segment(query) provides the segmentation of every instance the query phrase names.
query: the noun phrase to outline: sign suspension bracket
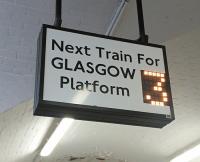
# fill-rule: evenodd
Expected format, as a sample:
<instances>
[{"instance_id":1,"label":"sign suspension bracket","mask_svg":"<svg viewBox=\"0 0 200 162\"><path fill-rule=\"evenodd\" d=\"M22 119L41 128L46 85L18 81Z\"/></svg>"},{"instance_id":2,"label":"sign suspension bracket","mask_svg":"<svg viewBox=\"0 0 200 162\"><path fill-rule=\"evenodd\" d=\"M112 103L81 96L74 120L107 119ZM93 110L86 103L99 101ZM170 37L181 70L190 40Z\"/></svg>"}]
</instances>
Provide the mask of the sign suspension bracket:
<instances>
[{"instance_id":1,"label":"sign suspension bracket","mask_svg":"<svg viewBox=\"0 0 200 162\"><path fill-rule=\"evenodd\" d=\"M55 19L54 26L59 27L61 27L62 23L62 0L56 0L55 16Z\"/></svg>"},{"instance_id":2,"label":"sign suspension bracket","mask_svg":"<svg viewBox=\"0 0 200 162\"><path fill-rule=\"evenodd\" d=\"M136 0L137 8L138 21L139 31L139 39L137 39L137 41L144 44L148 44L148 35L146 35L145 31L144 18L143 13L142 0ZM55 19L54 26L59 27L61 27L62 23L62 0L56 0Z\"/></svg>"},{"instance_id":3,"label":"sign suspension bracket","mask_svg":"<svg viewBox=\"0 0 200 162\"><path fill-rule=\"evenodd\" d=\"M137 6L138 21L139 29L139 33L140 37L139 38L137 41L142 42L140 43L148 44L148 35L146 35L145 31L144 18L143 13L142 0L136 0Z\"/></svg>"}]
</instances>

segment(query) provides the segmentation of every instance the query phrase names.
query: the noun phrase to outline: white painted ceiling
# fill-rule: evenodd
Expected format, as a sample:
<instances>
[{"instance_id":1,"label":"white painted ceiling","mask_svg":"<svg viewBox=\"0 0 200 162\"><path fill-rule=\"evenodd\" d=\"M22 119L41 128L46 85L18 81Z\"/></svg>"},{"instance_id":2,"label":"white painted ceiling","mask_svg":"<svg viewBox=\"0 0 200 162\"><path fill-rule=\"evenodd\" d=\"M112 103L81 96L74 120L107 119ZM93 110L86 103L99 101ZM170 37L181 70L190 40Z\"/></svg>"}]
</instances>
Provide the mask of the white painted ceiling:
<instances>
[{"instance_id":1,"label":"white painted ceiling","mask_svg":"<svg viewBox=\"0 0 200 162\"><path fill-rule=\"evenodd\" d=\"M200 27L200 21L199 17L200 13L199 9L200 1L198 0L143 0L143 5L145 22L146 32L150 38L150 42L157 43L162 43L188 32L189 32ZM133 39L138 37L138 32L137 17L135 7L136 3L135 0L129 0L129 2L125 12L123 16L116 29L115 35L121 37Z\"/></svg>"},{"instance_id":2,"label":"white painted ceiling","mask_svg":"<svg viewBox=\"0 0 200 162\"><path fill-rule=\"evenodd\" d=\"M0 92L4 92L0 96L0 112L5 111L23 101L33 98L34 90L35 67L37 48L37 40L42 24L54 24L54 16L55 0L0 0L0 38L0 60ZM86 31L103 34L105 33L114 14L120 4L120 0L63 0L63 27L71 28Z\"/></svg>"},{"instance_id":3,"label":"white painted ceiling","mask_svg":"<svg viewBox=\"0 0 200 162\"><path fill-rule=\"evenodd\" d=\"M27 101L8 111L0 114L0 161L5 162L68 162L69 156L105 156L108 158L127 160L127 162L169 162L169 159L185 149L200 142L200 102L200 88L199 84L200 78L200 45L200 22L199 18L200 12L198 8L200 1L194 0L170 0L166 1L162 0L144 0L145 17L147 26L146 30L150 37L151 42L163 42L167 47L167 52L174 104L176 120L162 129L157 129L111 124L82 121L76 121L70 131L66 133L62 140L60 141L52 155L46 158L39 159L37 156L42 146L55 127L59 119L36 117L32 117L32 101ZM131 39L137 37L137 27L132 19L134 19L135 6L132 0L127 7L124 14L115 31L115 35ZM87 13L85 17L93 13L94 8L97 7L95 2L88 0L88 3L77 0L73 2L81 5L77 6L70 6L71 10L77 7L77 12L83 6L87 6ZM96 16L107 24L109 20L104 19L106 12ZM100 33L106 31L106 26L96 30ZM90 29L90 26L85 25L85 30L94 30L94 28ZM105 0L101 7L109 7ZM80 20L77 14L77 23L82 24L84 23ZM95 23L95 15L92 15L91 21ZM192 162L200 162L199 158ZM113 15L111 11L109 15ZM14 95L18 94L15 91Z\"/></svg>"}]
</instances>

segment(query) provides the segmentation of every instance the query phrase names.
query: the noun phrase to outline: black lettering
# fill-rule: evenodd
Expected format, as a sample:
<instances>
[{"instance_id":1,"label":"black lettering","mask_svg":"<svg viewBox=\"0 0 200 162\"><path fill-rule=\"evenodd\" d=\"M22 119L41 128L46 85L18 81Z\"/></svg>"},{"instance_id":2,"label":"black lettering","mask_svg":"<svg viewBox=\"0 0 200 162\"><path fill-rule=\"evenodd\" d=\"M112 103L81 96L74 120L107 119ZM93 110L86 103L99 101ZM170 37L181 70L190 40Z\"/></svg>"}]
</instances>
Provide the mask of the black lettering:
<instances>
[{"instance_id":1,"label":"black lettering","mask_svg":"<svg viewBox=\"0 0 200 162\"><path fill-rule=\"evenodd\" d=\"M75 48L71 45L67 45L66 44L65 49L68 53L73 53L74 49Z\"/></svg>"},{"instance_id":2,"label":"black lettering","mask_svg":"<svg viewBox=\"0 0 200 162\"><path fill-rule=\"evenodd\" d=\"M96 81L96 80L92 83L93 87L93 91L96 92L96 87L99 86L99 81Z\"/></svg>"},{"instance_id":3,"label":"black lettering","mask_svg":"<svg viewBox=\"0 0 200 162\"><path fill-rule=\"evenodd\" d=\"M108 74L113 77L117 77L119 74L119 69L115 66L109 66L108 69ZM115 75L114 73L112 69L116 70L115 71Z\"/></svg>"},{"instance_id":4,"label":"black lettering","mask_svg":"<svg viewBox=\"0 0 200 162\"><path fill-rule=\"evenodd\" d=\"M69 78L67 77L61 76L60 79L60 88L64 88L63 87L64 84L68 84L69 82Z\"/></svg>"},{"instance_id":5,"label":"black lettering","mask_svg":"<svg viewBox=\"0 0 200 162\"><path fill-rule=\"evenodd\" d=\"M143 60L145 59L141 56L144 56L144 54L138 54L138 63L140 64L142 59Z\"/></svg>"},{"instance_id":6,"label":"black lettering","mask_svg":"<svg viewBox=\"0 0 200 162\"><path fill-rule=\"evenodd\" d=\"M105 68L106 66L103 64L97 64L95 68L97 73L101 75L106 75L106 69ZM100 72L99 67L104 67L104 68L100 69L102 70Z\"/></svg>"},{"instance_id":7,"label":"black lettering","mask_svg":"<svg viewBox=\"0 0 200 162\"><path fill-rule=\"evenodd\" d=\"M87 52L91 49L86 46L83 48L85 49L85 53L87 56L91 56L92 55Z\"/></svg>"},{"instance_id":8,"label":"black lettering","mask_svg":"<svg viewBox=\"0 0 200 162\"><path fill-rule=\"evenodd\" d=\"M58 69L62 69L63 67L63 62L62 64L63 59L58 57L56 57L52 59L51 63L54 68Z\"/></svg>"},{"instance_id":9,"label":"black lettering","mask_svg":"<svg viewBox=\"0 0 200 162\"><path fill-rule=\"evenodd\" d=\"M134 68L132 71L132 72L131 74L129 67L128 69L127 67L125 72L124 70L121 66L120 68L122 73L124 77L124 78L128 78L128 75L132 80L134 78L135 70Z\"/></svg>"},{"instance_id":10,"label":"black lettering","mask_svg":"<svg viewBox=\"0 0 200 162\"><path fill-rule=\"evenodd\" d=\"M75 54L81 53L79 54L83 55L82 51L81 51L83 47L74 46L76 47L76 51Z\"/></svg>"},{"instance_id":11,"label":"black lettering","mask_svg":"<svg viewBox=\"0 0 200 162\"><path fill-rule=\"evenodd\" d=\"M110 51L106 51L106 58L109 59L109 54L112 52Z\"/></svg>"},{"instance_id":12,"label":"black lettering","mask_svg":"<svg viewBox=\"0 0 200 162\"><path fill-rule=\"evenodd\" d=\"M91 83L90 83L87 81L85 82L86 88L88 91L93 91L89 89L89 85L91 85Z\"/></svg>"},{"instance_id":13,"label":"black lettering","mask_svg":"<svg viewBox=\"0 0 200 162\"><path fill-rule=\"evenodd\" d=\"M112 59L115 60L119 61L119 54L117 52L113 52L113 54Z\"/></svg>"},{"instance_id":14,"label":"black lettering","mask_svg":"<svg viewBox=\"0 0 200 162\"><path fill-rule=\"evenodd\" d=\"M83 90L84 88L84 84L81 82L77 82L76 89L77 90Z\"/></svg>"},{"instance_id":15,"label":"black lettering","mask_svg":"<svg viewBox=\"0 0 200 162\"><path fill-rule=\"evenodd\" d=\"M71 78L71 89L75 90L74 85L74 80L75 79Z\"/></svg>"},{"instance_id":16,"label":"black lettering","mask_svg":"<svg viewBox=\"0 0 200 162\"><path fill-rule=\"evenodd\" d=\"M146 62L148 65L153 65L154 63L153 59L149 58L148 59L147 57Z\"/></svg>"},{"instance_id":17,"label":"black lettering","mask_svg":"<svg viewBox=\"0 0 200 162\"><path fill-rule=\"evenodd\" d=\"M123 59L123 54L121 50L120 53L121 61L125 61Z\"/></svg>"},{"instance_id":18,"label":"black lettering","mask_svg":"<svg viewBox=\"0 0 200 162\"><path fill-rule=\"evenodd\" d=\"M73 71L72 70L72 68L69 68L68 65L68 59L65 59L65 70Z\"/></svg>"},{"instance_id":19,"label":"black lettering","mask_svg":"<svg viewBox=\"0 0 200 162\"><path fill-rule=\"evenodd\" d=\"M87 71L87 73L94 73L93 63L91 62L87 62L87 67L90 69L85 71Z\"/></svg>"},{"instance_id":20,"label":"black lettering","mask_svg":"<svg viewBox=\"0 0 200 162\"><path fill-rule=\"evenodd\" d=\"M129 62L132 63L132 59L131 55L127 54L124 54L125 60L126 63L129 59Z\"/></svg>"},{"instance_id":21,"label":"black lettering","mask_svg":"<svg viewBox=\"0 0 200 162\"><path fill-rule=\"evenodd\" d=\"M96 47L97 50L98 48L98 52L100 59L102 56L102 50L105 50L105 48L101 47Z\"/></svg>"},{"instance_id":22,"label":"black lettering","mask_svg":"<svg viewBox=\"0 0 200 162\"><path fill-rule=\"evenodd\" d=\"M81 70L83 72L85 72L85 70L83 66L81 61L79 61L81 60L77 61L77 63L74 69L74 71Z\"/></svg>"},{"instance_id":23,"label":"black lettering","mask_svg":"<svg viewBox=\"0 0 200 162\"><path fill-rule=\"evenodd\" d=\"M64 43L65 42L61 41L61 45L60 45L55 41L57 40L52 39L52 50L55 50L55 44L59 50L63 52L64 47Z\"/></svg>"},{"instance_id":24,"label":"black lettering","mask_svg":"<svg viewBox=\"0 0 200 162\"><path fill-rule=\"evenodd\" d=\"M121 95L124 96L126 90L127 97L128 96L130 96L129 91L129 89L128 88L118 87L117 88L117 95L123 94ZM121 93L120 94L120 92L121 92Z\"/></svg>"},{"instance_id":25,"label":"black lettering","mask_svg":"<svg viewBox=\"0 0 200 162\"><path fill-rule=\"evenodd\" d=\"M111 94L113 94L113 89L117 88L114 86L110 86L111 88Z\"/></svg>"},{"instance_id":26,"label":"black lettering","mask_svg":"<svg viewBox=\"0 0 200 162\"><path fill-rule=\"evenodd\" d=\"M109 89L106 85L101 85L100 87L100 91L105 94L106 93L108 93Z\"/></svg>"},{"instance_id":27,"label":"black lettering","mask_svg":"<svg viewBox=\"0 0 200 162\"><path fill-rule=\"evenodd\" d=\"M155 59L156 65L157 67L158 65L158 61L159 63L160 59Z\"/></svg>"}]
</instances>

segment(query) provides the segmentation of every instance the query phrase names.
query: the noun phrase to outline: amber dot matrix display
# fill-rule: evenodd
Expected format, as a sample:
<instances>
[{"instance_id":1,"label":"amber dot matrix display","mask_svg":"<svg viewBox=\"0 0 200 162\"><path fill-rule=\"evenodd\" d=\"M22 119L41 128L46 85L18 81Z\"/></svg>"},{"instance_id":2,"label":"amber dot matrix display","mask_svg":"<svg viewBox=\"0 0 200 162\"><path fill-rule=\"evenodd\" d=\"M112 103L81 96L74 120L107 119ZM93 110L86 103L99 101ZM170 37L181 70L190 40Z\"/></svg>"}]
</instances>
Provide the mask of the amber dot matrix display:
<instances>
[{"instance_id":1,"label":"amber dot matrix display","mask_svg":"<svg viewBox=\"0 0 200 162\"><path fill-rule=\"evenodd\" d=\"M153 104L151 105L160 106L169 106L169 104L168 99L169 101L168 94L168 85L167 83L165 74L163 73L148 71L141 71L142 83L143 93L143 97L144 103Z\"/></svg>"}]
</instances>

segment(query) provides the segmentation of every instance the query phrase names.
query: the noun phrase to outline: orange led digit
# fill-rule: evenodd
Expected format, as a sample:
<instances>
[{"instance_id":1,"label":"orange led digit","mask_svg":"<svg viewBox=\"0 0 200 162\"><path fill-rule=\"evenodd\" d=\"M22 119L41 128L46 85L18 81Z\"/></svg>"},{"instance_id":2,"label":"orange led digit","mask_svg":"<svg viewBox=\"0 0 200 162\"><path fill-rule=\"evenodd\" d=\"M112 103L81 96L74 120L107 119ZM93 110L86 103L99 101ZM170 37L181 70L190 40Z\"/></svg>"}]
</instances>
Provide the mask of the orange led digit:
<instances>
[{"instance_id":1,"label":"orange led digit","mask_svg":"<svg viewBox=\"0 0 200 162\"><path fill-rule=\"evenodd\" d=\"M161 82L165 82L165 79L163 78L161 78Z\"/></svg>"},{"instance_id":2,"label":"orange led digit","mask_svg":"<svg viewBox=\"0 0 200 162\"><path fill-rule=\"evenodd\" d=\"M157 91L158 91L158 87L156 86L154 86L154 90Z\"/></svg>"},{"instance_id":3,"label":"orange led digit","mask_svg":"<svg viewBox=\"0 0 200 162\"><path fill-rule=\"evenodd\" d=\"M165 92L163 92L163 97L167 97L167 93Z\"/></svg>"},{"instance_id":4,"label":"orange led digit","mask_svg":"<svg viewBox=\"0 0 200 162\"><path fill-rule=\"evenodd\" d=\"M146 95L146 99L149 100L151 99L151 96L150 95Z\"/></svg>"},{"instance_id":5,"label":"orange led digit","mask_svg":"<svg viewBox=\"0 0 200 162\"><path fill-rule=\"evenodd\" d=\"M157 77L160 77L160 73L157 73Z\"/></svg>"},{"instance_id":6,"label":"orange led digit","mask_svg":"<svg viewBox=\"0 0 200 162\"><path fill-rule=\"evenodd\" d=\"M169 100L167 98L163 98L163 101L166 102Z\"/></svg>"},{"instance_id":7,"label":"orange led digit","mask_svg":"<svg viewBox=\"0 0 200 162\"><path fill-rule=\"evenodd\" d=\"M165 75L166 74L157 72L149 71L141 71L143 94L143 99L144 103L150 104L156 106L164 107L165 106L169 106L169 103L167 91L167 85L168 87L166 80Z\"/></svg>"},{"instance_id":8,"label":"orange led digit","mask_svg":"<svg viewBox=\"0 0 200 162\"><path fill-rule=\"evenodd\" d=\"M160 102L160 106L164 106L164 103L162 102Z\"/></svg>"},{"instance_id":9,"label":"orange led digit","mask_svg":"<svg viewBox=\"0 0 200 162\"><path fill-rule=\"evenodd\" d=\"M151 101L152 106L153 105L156 105L156 102L155 101Z\"/></svg>"},{"instance_id":10,"label":"orange led digit","mask_svg":"<svg viewBox=\"0 0 200 162\"><path fill-rule=\"evenodd\" d=\"M149 72L150 77L153 73L151 72Z\"/></svg>"},{"instance_id":11,"label":"orange led digit","mask_svg":"<svg viewBox=\"0 0 200 162\"><path fill-rule=\"evenodd\" d=\"M157 82L157 86L162 86L162 83L161 82Z\"/></svg>"},{"instance_id":12,"label":"orange led digit","mask_svg":"<svg viewBox=\"0 0 200 162\"><path fill-rule=\"evenodd\" d=\"M148 75L148 72L146 71L144 71L144 75Z\"/></svg>"}]
</instances>

